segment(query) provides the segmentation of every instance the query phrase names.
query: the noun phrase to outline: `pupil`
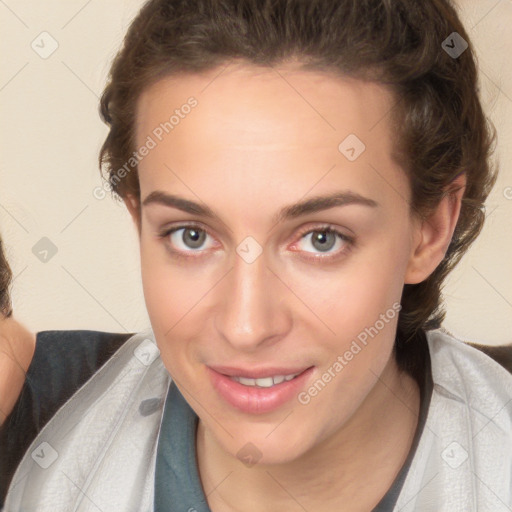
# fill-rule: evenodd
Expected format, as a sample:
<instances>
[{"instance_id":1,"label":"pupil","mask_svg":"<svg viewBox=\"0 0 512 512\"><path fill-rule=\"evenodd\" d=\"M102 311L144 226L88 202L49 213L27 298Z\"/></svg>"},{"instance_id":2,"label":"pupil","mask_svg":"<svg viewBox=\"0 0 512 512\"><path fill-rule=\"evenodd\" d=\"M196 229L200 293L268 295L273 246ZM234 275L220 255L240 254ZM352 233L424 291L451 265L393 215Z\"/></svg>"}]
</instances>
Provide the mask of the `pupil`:
<instances>
[{"instance_id":1,"label":"pupil","mask_svg":"<svg viewBox=\"0 0 512 512\"><path fill-rule=\"evenodd\" d=\"M313 239L314 243L319 242L320 242L320 244L317 248L321 250L328 250L332 248L334 242L334 238L333 233L332 233L327 230L323 231L317 232L317 234ZM332 244L328 244L329 246L330 247L326 247L326 242L328 238L330 236Z\"/></svg>"},{"instance_id":2,"label":"pupil","mask_svg":"<svg viewBox=\"0 0 512 512\"><path fill-rule=\"evenodd\" d=\"M201 246L203 241L203 234L200 230L194 229L188 229L184 231L183 238L184 242L192 248L196 248Z\"/></svg>"}]
</instances>

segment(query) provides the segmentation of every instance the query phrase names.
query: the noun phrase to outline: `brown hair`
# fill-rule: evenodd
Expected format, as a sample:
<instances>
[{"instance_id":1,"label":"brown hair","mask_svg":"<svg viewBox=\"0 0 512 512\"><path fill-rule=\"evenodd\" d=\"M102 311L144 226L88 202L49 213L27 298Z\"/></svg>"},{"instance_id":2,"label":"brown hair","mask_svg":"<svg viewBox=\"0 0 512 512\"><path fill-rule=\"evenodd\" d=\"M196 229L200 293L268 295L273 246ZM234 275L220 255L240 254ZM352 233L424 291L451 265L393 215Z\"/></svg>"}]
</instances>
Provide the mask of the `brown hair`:
<instances>
[{"instance_id":1,"label":"brown hair","mask_svg":"<svg viewBox=\"0 0 512 512\"><path fill-rule=\"evenodd\" d=\"M411 181L411 209L424 217L439 203L450 183L462 172L466 173L467 184L463 198L460 216L450 245L443 261L426 280L418 284L404 286L395 350L396 359L402 370L415 371L422 357L412 339L425 338L424 331L439 327L445 313L442 307L441 290L443 281L480 232L484 221L483 204L497 177L489 158L496 138L494 128L485 116L478 96L477 71L473 46L450 0L151 0L144 5L127 32L123 46L113 62L108 83L101 98L100 113L110 129L100 153L100 168L105 166L109 187L122 199L129 193L140 199L140 191L136 167L121 180L116 173L125 165L134 151L135 111L137 100L142 91L162 77L182 72L204 72L238 58L255 65L274 66L292 59L298 60L304 69L326 71L383 84L394 91L397 102L390 117L396 128L395 155ZM459 57L450 56L442 45L451 36L456 31L469 45Z\"/></svg>"},{"instance_id":2,"label":"brown hair","mask_svg":"<svg viewBox=\"0 0 512 512\"><path fill-rule=\"evenodd\" d=\"M9 291L9 287L12 279L12 273L8 263L5 256L1 238L0 240L0 314L6 317L10 317L12 314L12 309Z\"/></svg>"}]
</instances>

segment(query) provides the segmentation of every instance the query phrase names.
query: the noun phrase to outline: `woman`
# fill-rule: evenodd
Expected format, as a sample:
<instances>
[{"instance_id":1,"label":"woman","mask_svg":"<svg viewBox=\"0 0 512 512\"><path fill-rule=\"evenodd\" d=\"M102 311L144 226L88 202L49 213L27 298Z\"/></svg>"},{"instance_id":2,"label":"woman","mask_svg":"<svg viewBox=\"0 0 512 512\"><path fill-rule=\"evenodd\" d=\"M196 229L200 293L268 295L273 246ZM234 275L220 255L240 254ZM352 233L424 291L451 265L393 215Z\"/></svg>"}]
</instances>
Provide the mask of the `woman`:
<instances>
[{"instance_id":1,"label":"woman","mask_svg":"<svg viewBox=\"0 0 512 512\"><path fill-rule=\"evenodd\" d=\"M139 233L144 292L152 330L132 336L56 414L32 443L12 480L5 510L297 510L504 510L512 505L511 376L490 358L437 329L443 317L440 293L443 280L475 238L483 225L482 206L496 178L488 162L493 137L478 100L476 68L470 41L450 2L369 1L151 1L145 5L129 29L101 101L101 113L110 129L99 159L107 167L109 188L125 201Z\"/></svg>"}]
</instances>

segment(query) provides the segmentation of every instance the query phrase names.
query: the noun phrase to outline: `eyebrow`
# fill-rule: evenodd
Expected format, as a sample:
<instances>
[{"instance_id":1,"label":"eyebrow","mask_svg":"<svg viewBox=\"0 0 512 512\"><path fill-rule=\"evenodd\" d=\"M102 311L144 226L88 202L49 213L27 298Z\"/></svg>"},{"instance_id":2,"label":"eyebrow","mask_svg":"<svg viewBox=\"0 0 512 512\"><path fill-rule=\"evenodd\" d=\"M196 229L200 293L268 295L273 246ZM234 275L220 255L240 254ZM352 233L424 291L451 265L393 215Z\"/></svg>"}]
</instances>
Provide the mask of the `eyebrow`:
<instances>
[{"instance_id":1,"label":"eyebrow","mask_svg":"<svg viewBox=\"0 0 512 512\"><path fill-rule=\"evenodd\" d=\"M283 207L273 218L273 223L279 223L287 220L291 220L309 214L337 207L352 205L361 205L373 208L377 208L380 205L374 200L350 191L342 191L327 195L317 196ZM157 204L177 209L189 214L214 219L219 219L219 217L212 209L207 206L181 197L157 190L152 192L143 200L142 205L145 206L152 204Z\"/></svg>"}]
</instances>

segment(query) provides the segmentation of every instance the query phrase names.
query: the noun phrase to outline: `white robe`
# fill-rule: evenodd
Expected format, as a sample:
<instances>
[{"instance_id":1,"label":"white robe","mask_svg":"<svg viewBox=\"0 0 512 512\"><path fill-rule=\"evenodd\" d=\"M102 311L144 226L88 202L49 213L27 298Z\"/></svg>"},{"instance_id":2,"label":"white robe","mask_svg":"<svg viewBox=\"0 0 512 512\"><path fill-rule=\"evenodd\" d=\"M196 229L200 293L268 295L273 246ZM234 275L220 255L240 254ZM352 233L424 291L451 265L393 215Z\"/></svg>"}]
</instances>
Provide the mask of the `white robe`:
<instances>
[{"instance_id":1,"label":"white robe","mask_svg":"<svg viewBox=\"0 0 512 512\"><path fill-rule=\"evenodd\" d=\"M148 512L153 510L156 451L164 404L171 379L161 360L152 331L148 330L131 337L83 387L78 390L47 424L32 443L17 469L6 497L4 512ZM427 333L434 386L425 426L410 468L395 507L394 512L510 512L512 508L512 375L485 354L438 330Z\"/></svg>"}]
</instances>

